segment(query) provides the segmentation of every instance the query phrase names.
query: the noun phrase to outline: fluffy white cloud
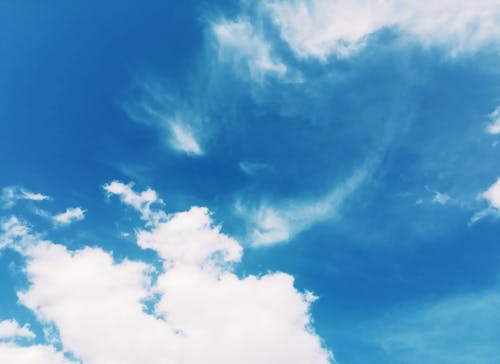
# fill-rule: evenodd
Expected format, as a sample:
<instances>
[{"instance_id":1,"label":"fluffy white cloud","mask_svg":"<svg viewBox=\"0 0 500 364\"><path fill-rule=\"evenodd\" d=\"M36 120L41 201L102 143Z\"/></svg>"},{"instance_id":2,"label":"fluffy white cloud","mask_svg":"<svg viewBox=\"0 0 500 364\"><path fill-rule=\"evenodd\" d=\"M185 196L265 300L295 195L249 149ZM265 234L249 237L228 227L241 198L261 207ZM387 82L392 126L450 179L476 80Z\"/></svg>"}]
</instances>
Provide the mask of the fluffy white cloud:
<instances>
[{"instance_id":1,"label":"fluffy white cloud","mask_svg":"<svg viewBox=\"0 0 500 364\"><path fill-rule=\"evenodd\" d=\"M242 20L236 21L222 21L214 24L213 29L215 35L218 42L218 46L219 58L223 61L229 61L234 63L237 67L243 65L249 73L252 79L260 81L267 75L283 76L287 71L287 67L277 57L273 56L271 46L262 35L257 32L249 21Z\"/></svg>"},{"instance_id":2,"label":"fluffy white cloud","mask_svg":"<svg viewBox=\"0 0 500 364\"><path fill-rule=\"evenodd\" d=\"M20 221L17 217L13 216L1 222L2 233L0 236L0 249L7 247L14 250L18 251L22 251L24 247L33 243L37 239L32 239L32 235L29 234L29 230L27 226Z\"/></svg>"},{"instance_id":3,"label":"fluffy white cloud","mask_svg":"<svg viewBox=\"0 0 500 364\"><path fill-rule=\"evenodd\" d=\"M111 195L118 195L121 201L139 211L143 220L148 221L157 221L166 217L166 214L162 211L153 211L151 208L153 204L163 204L163 202L157 195L155 191L150 188L138 193L133 190L133 183L126 184L119 181L112 181L112 182L104 185L103 187L106 192Z\"/></svg>"},{"instance_id":4,"label":"fluffy white cloud","mask_svg":"<svg viewBox=\"0 0 500 364\"><path fill-rule=\"evenodd\" d=\"M22 187L18 186L9 186L3 188L0 200L4 208L9 208L13 206L19 200L41 201L50 199L50 197L39 193L35 193L28 190Z\"/></svg>"},{"instance_id":5,"label":"fluffy white cloud","mask_svg":"<svg viewBox=\"0 0 500 364\"><path fill-rule=\"evenodd\" d=\"M76 363L65 358L63 354L57 351L54 347L42 345L21 346L11 343L0 343L0 362L7 364L76 364Z\"/></svg>"},{"instance_id":6,"label":"fluffy white cloud","mask_svg":"<svg viewBox=\"0 0 500 364\"><path fill-rule=\"evenodd\" d=\"M22 338L31 339L35 338L35 334L29 329L29 325L20 326L16 320L10 319L12 320L8 320L0 321L0 340L9 339Z\"/></svg>"},{"instance_id":7,"label":"fluffy white cloud","mask_svg":"<svg viewBox=\"0 0 500 364\"><path fill-rule=\"evenodd\" d=\"M497 209L500 209L500 178L498 178L496 182L485 191L480 195L489 202L491 206Z\"/></svg>"},{"instance_id":8,"label":"fluffy white cloud","mask_svg":"<svg viewBox=\"0 0 500 364\"><path fill-rule=\"evenodd\" d=\"M498 106L489 116L489 117L491 121L487 128L487 132L491 134L500 134L500 106Z\"/></svg>"},{"instance_id":9,"label":"fluffy white cloud","mask_svg":"<svg viewBox=\"0 0 500 364\"><path fill-rule=\"evenodd\" d=\"M446 47L452 55L462 52L473 51L491 44L498 46L500 31L500 7L496 0L426 0L422 1L398 0L373 1L369 0L340 0L336 1L324 0L268 0L263 7L268 9L274 21L280 29L281 35L299 57L313 57L324 60L330 55L347 56L365 46L368 36L384 28L392 28L420 42L425 46L436 45Z\"/></svg>"},{"instance_id":10,"label":"fluffy white cloud","mask_svg":"<svg viewBox=\"0 0 500 364\"><path fill-rule=\"evenodd\" d=\"M201 207L192 207L189 211L181 212L171 215L167 221L158 223L152 230L142 230L137 233L137 244L144 249L154 249L166 261L171 262L177 265L202 265L208 260L213 260L216 253L221 254L223 261L230 262L236 262L240 260L242 253L242 247L233 239L225 235L220 232L220 226L212 226L212 221L207 208Z\"/></svg>"},{"instance_id":11,"label":"fluffy white cloud","mask_svg":"<svg viewBox=\"0 0 500 364\"><path fill-rule=\"evenodd\" d=\"M58 214L54 215L53 218L54 223L58 225L66 225L70 224L74 222L83 220L85 217L85 210L79 207L74 207L76 208L67 208L65 212Z\"/></svg>"},{"instance_id":12,"label":"fluffy white cloud","mask_svg":"<svg viewBox=\"0 0 500 364\"><path fill-rule=\"evenodd\" d=\"M313 294L296 291L291 275L279 273L240 277L233 273L232 265L241 259L242 249L238 242L222 233L219 226L214 226L208 209L196 206L187 211L173 214L162 213L162 219L156 219L158 211L151 212L151 203L157 200L156 194L135 191L129 186L116 181L106 185L106 190L119 195L123 202L133 206L147 219L145 228L137 232L137 242L140 247L156 250L164 263L161 271L144 262L125 260L118 262L108 253L98 248L85 248L75 251L49 241L44 241L13 217L5 224L1 238L15 241L26 260L27 290L18 293L19 301L33 311L42 324L56 327L64 350L72 353L85 364L118 363L122 364L167 363L179 364L230 363L254 364L259 363L298 363L325 364L333 362L332 354L322 346L320 338L314 333L309 308L314 299ZM0 347L0 363L23 350L35 350L34 348ZM63 356L25 363L65 363ZM35 347L47 355L60 355L47 347Z\"/></svg>"}]
</instances>

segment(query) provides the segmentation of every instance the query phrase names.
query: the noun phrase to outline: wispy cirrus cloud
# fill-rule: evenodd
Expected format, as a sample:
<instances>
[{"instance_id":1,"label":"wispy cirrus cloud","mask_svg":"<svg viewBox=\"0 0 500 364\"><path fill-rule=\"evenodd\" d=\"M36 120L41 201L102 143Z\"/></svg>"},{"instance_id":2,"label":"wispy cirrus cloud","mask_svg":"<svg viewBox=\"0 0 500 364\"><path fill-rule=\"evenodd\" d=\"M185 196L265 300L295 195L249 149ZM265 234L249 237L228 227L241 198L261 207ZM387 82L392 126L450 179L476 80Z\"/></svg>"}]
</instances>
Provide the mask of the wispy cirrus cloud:
<instances>
[{"instance_id":1,"label":"wispy cirrus cloud","mask_svg":"<svg viewBox=\"0 0 500 364\"><path fill-rule=\"evenodd\" d=\"M36 201L40 201L49 200L50 198L49 196L39 193L35 193L30 191L23 187L19 186L8 186L3 188L0 199L3 208L10 208L14 206L17 201L21 200Z\"/></svg>"},{"instance_id":2,"label":"wispy cirrus cloud","mask_svg":"<svg viewBox=\"0 0 500 364\"><path fill-rule=\"evenodd\" d=\"M264 246L288 241L296 235L309 228L315 224L339 215L344 204L371 176L379 162L375 159L368 162L358 169L348 178L343 182L335 186L325 195L317 199L307 200L290 200L272 204L264 203L255 208L250 208L239 202L236 206L236 212L247 221L249 233L247 239L255 246Z\"/></svg>"},{"instance_id":3,"label":"wispy cirrus cloud","mask_svg":"<svg viewBox=\"0 0 500 364\"><path fill-rule=\"evenodd\" d=\"M193 157L197 157L202 156L205 152L201 142L204 137L202 131L205 120L195 109L190 107L172 92L168 91L157 82L145 81L138 87L140 96L123 101L123 106L129 117L135 121L156 128L160 133L161 137L171 149L180 153Z\"/></svg>"},{"instance_id":4,"label":"wispy cirrus cloud","mask_svg":"<svg viewBox=\"0 0 500 364\"><path fill-rule=\"evenodd\" d=\"M500 338L498 327L500 316L498 309L500 302L500 292L496 286L486 290L470 293L465 293L399 310L389 314L376 325L371 333L372 337L368 339L386 354L386 360L411 364L427 362L438 362L444 364L466 364L470 363L487 364L494 364L500 353L497 343ZM366 336L368 329L361 336Z\"/></svg>"},{"instance_id":5,"label":"wispy cirrus cloud","mask_svg":"<svg viewBox=\"0 0 500 364\"><path fill-rule=\"evenodd\" d=\"M287 72L287 67L277 56L272 54L272 45L254 27L248 20L240 19L235 21L222 20L213 24L213 30L218 46L218 53L219 59L223 62L232 62L234 67L238 68L242 67L244 72L248 73L253 81L262 82L266 76L270 76L283 77Z\"/></svg>"},{"instance_id":6,"label":"wispy cirrus cloud","mask_svg":"<svg viewBox=\"0 0 500 364\"><path fill-rule=\"evenodd\" d=\"M270 165L266 163L252 162L246 161L242 161L239 163L239 167L242 172L249 176L254 176L267 172L274 172L274 168Z\"/></svg>"}]
</instances>

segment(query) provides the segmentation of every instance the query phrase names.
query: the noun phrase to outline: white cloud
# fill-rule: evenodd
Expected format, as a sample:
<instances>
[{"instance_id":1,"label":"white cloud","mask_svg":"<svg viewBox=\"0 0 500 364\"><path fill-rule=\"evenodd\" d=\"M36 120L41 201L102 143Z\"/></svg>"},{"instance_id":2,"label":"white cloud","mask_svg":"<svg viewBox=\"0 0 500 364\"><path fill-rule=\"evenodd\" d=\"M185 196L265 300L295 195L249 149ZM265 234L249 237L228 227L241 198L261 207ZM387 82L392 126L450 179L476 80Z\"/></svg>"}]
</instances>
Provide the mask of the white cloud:
<instances>
[{"instance_id":1,"label":"white cloud","mask_svg":"<svg viewBox=\"0 0 500 364\"><path fill-rule=\"evenodd\" d=\"M119 195L124 202L135 207L143 218L148 217L145 228L137 232L137 244L143 248L156 250L164 263L160 271L143 262L126 260L118 262L108 253L98 248L85 248L74 251L49 241L43 241L25 226L19 231L20 221L14 218L5 227L3 235L26 241L19 250L26 259L27 290L18 293L19 301L34 312L43 326L56 327L63 350L72 353L85 364L119 363L136 364L171 364L238 363L244 364L267 363L325 364L333 362L333 357L321 344L320 338L314 333L309 308L315 298L310 292L298 292L293 284L293 277L284 273L271 273L255 276L238 277L231 267L241 259L242 249L238 242L222 233L220 227L213 224L209 211L202 207L194 207L187 211L171 214L162 213L163 219L155 218L160 211L144 212L158 198L150 192L148 197L115 180L105 189ZM0 346L0 359L14 357L17 351L34 349L13 347L3 352ZM25 363L65 363L61 356L59 361L49 359Z\"/></svg>"},{"instance_id":2,"label":"white cloud","mask_svg":"<svg viewBox=\"0 0 500 364\"><path fill-rule=\"evenodd\" d=\"M76 364L76 363L65 358L63 354L57 351L54 347L43 345L21 346L11 343L0 343L0 362L7 364Z\"/></svg>"},{"instance_id":3,"label":"white cloud","mask_svg":"<svg viewBox=\"0 0 500 364\"><path fill-rule=\"evenodd\" d=\"M7 247L12 249L18 251L22 250L25 246L31 243L30 238L29 230L27 226L20 221L17 217L13 216L1 222L3 223L1 224L2 232L0 238L0 249Z\"/></svg>"},{"instance_id":4,"label":"white cloud","mask_svg":"<svg viewBox=\"0 0 500 364\"><path fill-rule=\"evenodd\" d=\"M262 81L266 75L284 76L287 71L286 65L280 61L277 57L273 56L271 46L259 32L254 28L250 22L244 20L230 21L225 20L214 24L213 29L218 45L219 58L223 61L234 62L235 66L240 67L242 64L253 80Z\"/></svg>"},{"instance_id":5,"label":"white cloud","mask_svg":"<svg viewBox=\"0 0 500 364\"><path fill-rule=\"evenodd\" d=\"M202 265L207 261L213 261L215 253L222 254L222 261L231 262L236 262L240 260L242 252L242 247L233 239L225 235L220 232L220 226L214 226L211 218L208 209L203 207L193 207L189 210L171 215L167 221L156 224L152 230L143 230L138 232L137 237L137 244L144 249L154 249L166 261L179 265Z\"/></svg>"},{"instance_id":6,"label":"white cloud","mask_svg":"<svg viewBox=\"0 0 500 364\"><path fill-rule=\"evenodd\" d=\"M175 122L171 122L170 127L172 132L171 135L171 144L174 149L184 152L189 155L196 155L198 156L203 154L203 151L198 143L190 131L184 126L180 123Z\"/></svg>"},{"instance_id":7,"label":"white cloud","mask_svg":"<svg viewBox=\"0 0 500 364\"><path fill-rule=\"evenodd\" d=\"M162 211L153 211L151 208L153 204L163 204L163 202L157 195L155 191L150 188L137 194L133 189L133 183L125 184L119 181L112 181L112 182L104 185L103 188L109 194L119 196L122 202L132 207L141 213L141 219L148 221L152 220L155 221L166 218L166 214Z\"/></svg>"},{"instance_id":8,"label":"white cloud","mask_svg":"<svg viewBox=\"0 0 500 364\"><path fill-rule=\"evenodd\" d=\"M131 119L140 123L157 128L161 132L161 137L168 145L172 149L177 152L180 152L192 157L202 156L205 153L201 143L206 136L206 128L204 128L205 119L201 116L191 107L178 97L175 97L173 92L168 92L161 86L154 82L144 82L140 88L141 98L134 97L133 101L123 103L125 110Z\"/></svg>"},{"instance_id":9,"label":"white cloud","mask_svg":"<svg viewBox=\"0 0 500 364\"><path fill-rule=\"evenodd\" d=\"M236 205L236 211L248 221L250 228L249 240L256 246L269 245L287 241L297 234L307 229L314 224L332 217L339 213L339 211L345 202L366 180L371 174L375 166L378 162L372 161L367 163L354 172L346 181L339 185L332 188L330 192L318 199L308 201L304 200L298 200L287 201L276 204L263 204L255 209L249 208L240 203Z\"/></svg>"},{"instance_id":10,"label":"white cloud","mask_svg":"<svg viewBox=\"0 0 500 364\"><path fill-rule=\"evenodd\" d=\"M491 119L491 124L489 124L487 128L487 132L491 134L500 134L500 106L499 106L489 115L490 121Z\"/></svg>"},{"instance_id":11,"label":"white cloud","mask_svg":"<svg viewBox=\"0 0 500 364\"><path fill-rule=\"evenodd\" d=\"M481 196L489 202L491 206L497 209L500 209L500 178L498 178L497 181L484 192L483 192Z\"/></svg>"},{"instance_id":12,"label":"white cloud","mask_svg":"<svg viewBox=\"0 0 500 364\"><path fill-rule=\"evenodd\" d=\"M49 200L51 197L44 195L40 193L35 193L28 190L22 187L18 186L9 186L3 188L0 200L4 208L10 208L15 205L18 200L25 200L38 201Z\"/></svg>"},{"instance_id":13,"label":"white cloud","mask_svg":"<svg viewBox=\"0 0 500 364\"><path fill-rule=\"evenodd\" d=\"M0 340L21 338L30 339L35 338L35 334L30 330L29 325L25 325L21 327L16 320L10 319L12 320L6 320L0 321Z\"/></svg>"},{"instance_id":14,"label":"white cloud","mask_svg":"<svg viewBox=\"0 0 500 364\"><path fill-rule=\"evenodd\" d=\"M473 224L479 220L486 217L491 216L496 217L500 216L500 176L496 182L492 185L485 191L481 193L479 197L487 201L489 206L484 209L479 211L473 215L469 223L469 224Z\"/></svg>"},{"instance_id":15,"label":"white cloud","mask_svg":"<svg viewBox=\"0 0 500 364\"><path fill-rule=\"evenodd\" d=\"M291 1L269 0L264 5L279 28L282 37L299 57L313 57L323 60L332 54L339 56L347 56L364 47L370 35L384 28L391 28L416 40L426 46L436 45L446 47L452 55L462 52L475 51L482 47L490 45L497 47L500 33L500 7L496 0L478 0L474 1L460 0L426 0L422 1L402 0L373 1L369 0L341 0L337 1L323 0L295 0Z\"/></svg>"},{"instance_id":16,"label":"white cloud","mask_svg":"<svg viewBox=\"0 0 500 364\"><path fill-rule=\"evenodd\" d=\"M449 196L449 195L436 191L432 200L433 203L436 203L441 205L445 205L453 199Z\"/></svg>"},{"instance_id":17,"label":"white cloud","mask_svg":"<svg viewBox=\"0 0 500 364\"><path fill-rule=\"evenodd\" d=\"M53 220L55 224L62 225L66 225L70 224L74 222L83 220L85 217L85 210L79 207L74 207L76 208L67 208L65 212L58 214L53 216Z\"/></svg>"}]
</instances>

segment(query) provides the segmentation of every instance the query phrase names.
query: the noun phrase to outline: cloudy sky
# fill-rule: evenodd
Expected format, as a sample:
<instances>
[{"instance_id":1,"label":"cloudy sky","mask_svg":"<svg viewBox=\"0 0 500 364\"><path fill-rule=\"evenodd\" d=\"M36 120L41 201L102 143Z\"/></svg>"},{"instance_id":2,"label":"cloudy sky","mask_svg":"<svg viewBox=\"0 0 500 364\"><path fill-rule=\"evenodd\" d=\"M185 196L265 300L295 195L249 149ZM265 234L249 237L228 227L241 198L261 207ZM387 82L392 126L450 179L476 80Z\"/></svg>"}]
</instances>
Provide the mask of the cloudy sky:
<instances>
[{"instance_id":1,"label":"cloudy sky","mask_svg":"<svg viewBox=\"0 0 500 364\"><path fill-rule=\"evenodd\" d=\"M500 3L496 0L279 0L95 1L2 1L0 9L0 362L7 364L367 364L497 364L500 357L500 29Z\"/></svg>"}]
</instances>

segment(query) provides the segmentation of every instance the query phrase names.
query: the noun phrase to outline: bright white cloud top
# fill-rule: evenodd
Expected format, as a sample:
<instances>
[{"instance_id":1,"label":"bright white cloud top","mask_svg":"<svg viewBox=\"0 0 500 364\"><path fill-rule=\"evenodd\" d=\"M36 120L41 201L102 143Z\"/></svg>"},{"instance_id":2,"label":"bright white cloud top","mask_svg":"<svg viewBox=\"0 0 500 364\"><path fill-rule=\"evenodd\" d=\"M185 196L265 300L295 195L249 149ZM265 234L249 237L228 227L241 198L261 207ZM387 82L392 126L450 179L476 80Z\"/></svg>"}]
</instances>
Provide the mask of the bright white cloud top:
<instances>
[{"instance_id":1,"label":"bright white cloud top","mask_svg":"<svg viewBox=\"0 0 500 364\"><path fill-rule=\"evenodd\" d=\"M293 277L284 273L270 273L259 276L238 277L233 271L232 264L240 261L243 249L237 241L221 232L220 226L214 225L207 208L193 207L187 211L170 214L152 208L151 204L159 199L151 188L141 192L133 191L132 185L114 181L104 187L109 194L119 196L121 201L137 210L146 222L146 227L137 231L137 244L142 248L156 251L164 264L161 269L145 262L128 260L116 261L111 254L99 248L87 247L73 251L62 245L43 239L17 218L12 218L4 223L1 238L5 246L17 249L27 261L25 271L29 284L26 290L18 292L20 302L33 311L42 325L55 325L64 351L71 352L85 364L120 363L248 363L301 363L324 364L333 362L332 354L324 348L318 335L314 333L309 309L315 298L311 293L296 291ZM25 363L67 363L61 354L51 347L0 346L0 361L32 355L34 359Z\"/></svg>"},{"instance_id":2,"label":"bright white cloud top","mask_svg":"<svg viewBox=\"0 0 500 364\"><path fill-rule=\"evenodd\" d=\"M0 343L0 360L4 363L27 364L77 364L76 362L66 359L63 354L57 351L54 347L42 345L24 346L19 346L15 344L9 343L6 344Z\"/></svg>"},{"instance_id":3,"label":"bright white cloud top","mask_svg":"<svg viewBox=\"0 0 500 364\"><path fill-rule=\"evenodd\" d=\"M489 202L491 206L497 209L500 209L500 178L498 178L496 182L487 189L481 196Z\"/></svg>"},{"instance_id":4,"label":"bright white cloud top","mask_svg":"<svg viewBox=\"0 0 500 364\"><path fill-rule=\"evenodd\" d=\"M83 220L85 217L85 210L84 210L80 207L75 207L73 208L67 208L65 212L58 214L54 215L53 218L54 223L58 225L68 225L74 222Z\"/></svg>"},{"instance_id":5,"label":"bright white cloud top","mask_svg":"<svg viewBox=\"0 0 500 364\"><path fill-rule=\"evenodd\" d=\"M170 122L171 136L170 142L172 147L177 150L184 152L189 155L202 155L203 151L195 138L191 132L184 126L180 123L176 122Z\"/></svg>"},{"instance_id":6,"label":"bright white cloud top","mask_svg":"<svg viewBox=\"0 0 500 364\"><path fill-rule=\"evenodd\" d=\"M29 325L20 326L16 320L8 320L0 321L0 340L20 338L24 338L31 339L35 338L35 334L29 329Z\"/></svg>"},{"instance_id":7,"label":"bright white cloud top","mask_svg":"<svg viewBox=\"0 0 500 364\"><path fill-rule=\"evenodd\" d=\"M263 6L268 9L272 18L280 30L281 36L299 57L311 57L324 60L330 55L348 56L365 46L368 37L376 32L385 28L391 28L427 46L436 45L446 47L452 55L464 52L476 51L481 47L492 45L498 47L500 32L500 6L496 0L459 1L453 0L422 1L400 0L379 1L361 0L354 1L304 0L287 1L279 0L268 0Z\"/></svg>"}]
</instances>

